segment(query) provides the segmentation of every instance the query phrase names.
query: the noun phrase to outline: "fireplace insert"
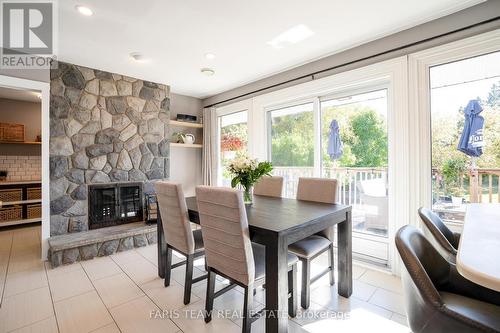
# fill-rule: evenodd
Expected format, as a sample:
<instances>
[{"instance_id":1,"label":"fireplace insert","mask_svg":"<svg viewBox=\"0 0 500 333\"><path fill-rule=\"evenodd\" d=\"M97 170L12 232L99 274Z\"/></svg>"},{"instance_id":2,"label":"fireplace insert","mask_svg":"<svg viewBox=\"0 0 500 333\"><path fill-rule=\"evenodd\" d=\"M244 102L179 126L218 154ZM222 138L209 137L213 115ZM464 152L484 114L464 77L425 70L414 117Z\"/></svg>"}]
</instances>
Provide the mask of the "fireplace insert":
<instances>
[{"instance_id":1,"label":"fireplace insert","mask_svg":"<svg viewBox=\"0 0 500 333\"><path fill-rule=\"evenodd\" d=\"M144 212L143 211L143 204L142 183L113 183L111 184L103 184L89 185L89 202L88 206L89 216L89 229L95 229L117 225L139 221L143 221Z\"/></svg>"}]
</instances>

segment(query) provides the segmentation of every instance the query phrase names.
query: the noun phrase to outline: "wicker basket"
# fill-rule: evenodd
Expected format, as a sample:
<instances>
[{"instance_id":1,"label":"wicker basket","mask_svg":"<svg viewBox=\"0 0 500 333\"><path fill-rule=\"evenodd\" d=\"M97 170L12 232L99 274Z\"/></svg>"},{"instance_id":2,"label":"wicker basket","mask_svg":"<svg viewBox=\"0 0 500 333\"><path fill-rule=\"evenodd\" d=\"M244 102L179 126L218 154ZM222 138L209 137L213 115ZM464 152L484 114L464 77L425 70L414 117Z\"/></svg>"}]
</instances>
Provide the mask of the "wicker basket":
<instances>
[{"instance_id":1,"label":"wicker basket","mask_svg":"<svg viewBox=\"0 0 500 333\"><path fill-rule=\"evenodd\" d=\"M27 200L32 200L41 199L41 188L28 188L27 191Z\"/></svg>"},{"instance_id":2,"label":"wicker basket","mask_svg":"<svg viewBox=\"0 0 500 333\"><path fill-rule=\"evenodd\" d=\"M27 218L30 219L36 218L40 218L41 216L42 209L41 204L33 204L27 206Z\"/></svg>"},{"instance_id":3,"label":"wicker basket","mask_svg":"<svg viewBox=\"0 0 500 333\"><path fill-rule=\"evenodd\" d=\"M24 125L20 124L2 123L0 123L0 141L17 142L24 142L25 140L25 129Z\"/></svg>"},{"instance_id":4,"label":"wicker basket","mask_svg":"<svg viewBox=\"0 0 500 333\"><path fill-rule=\"evenodd\" d=\"M6 189L0 190L0 201L5 202L21 201L22 199L22 189L15 188L17 189Z\"/></svg>"},{"instance_id":5,"label":"wicker basket","mask_svg":"<svg viewBox=\"0 0 500 333\"><path fill-rule=\"evenodd\" d=\"M7 206L9 207L0 208L0 224L3 222L22 219L22 207L20 206Z\"/></svg>"}]
</instances>

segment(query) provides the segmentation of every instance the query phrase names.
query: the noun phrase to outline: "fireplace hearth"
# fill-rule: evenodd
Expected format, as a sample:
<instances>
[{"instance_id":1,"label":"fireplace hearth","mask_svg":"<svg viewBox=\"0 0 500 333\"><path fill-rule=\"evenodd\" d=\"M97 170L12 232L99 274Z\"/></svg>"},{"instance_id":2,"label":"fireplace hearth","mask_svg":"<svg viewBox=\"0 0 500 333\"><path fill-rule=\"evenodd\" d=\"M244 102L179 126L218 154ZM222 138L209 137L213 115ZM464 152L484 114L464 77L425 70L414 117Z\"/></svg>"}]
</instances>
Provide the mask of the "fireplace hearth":
<instances>
[{"instance_id":1,"label":"fireplace hearth","mask_svg":"<svg viewBox=\"0 0 500 333\"><path fill-rule=\"evenodd\" d=\"M122 224L135 222L144 220L143 203L143 196L142 183L114 183L110 184L105 184L89 185L88 189L89 197L88 207L89 225L89 229L95 229L113 226Z\"/></svg>"}]
</instances>

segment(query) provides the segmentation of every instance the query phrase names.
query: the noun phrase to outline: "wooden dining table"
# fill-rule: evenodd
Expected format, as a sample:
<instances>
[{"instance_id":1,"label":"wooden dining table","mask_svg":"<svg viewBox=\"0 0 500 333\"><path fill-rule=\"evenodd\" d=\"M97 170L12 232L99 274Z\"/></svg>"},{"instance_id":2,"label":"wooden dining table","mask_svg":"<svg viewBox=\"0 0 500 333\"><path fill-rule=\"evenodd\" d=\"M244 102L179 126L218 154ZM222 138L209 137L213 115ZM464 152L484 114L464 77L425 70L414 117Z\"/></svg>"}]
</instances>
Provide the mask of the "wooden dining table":
<instances>
[{"instance_id":1,"label":"wooden dining table","mask_svg":"<svg viewBox=\"0 0 500 333\"><path fill-rule=\"evenodd\" d=\"M500 292L500 259L496 256L500 254L500 204L467 204L464 226L460 240L456 263L458 272L467 279L478 284L499 292Z\"/></svg>"},{"instance_id":2,"label":"wooden dining table","mask_svg":"<svg viewBox=\"0 0 500 333\"><path fill-rule=\"evenodd\" d=\"M331 226L337 225L338 294L344 297L350 297L352 293L352 223L351 219L352 211L351 207L347 205L319 203L292 199L255 196L253 204L247 208L247 215L250 233L255 236L255 240L266 247L266 312L266 332L287 332L288 326L288 311L287 253L288 245L312 235ZM161 223L158 223L158 273L160 277L164 277L165 254L166 246ZM189 196L186 200L190 222L199 223L199 217L196 198Z\"/></svg>"}]
</instances>

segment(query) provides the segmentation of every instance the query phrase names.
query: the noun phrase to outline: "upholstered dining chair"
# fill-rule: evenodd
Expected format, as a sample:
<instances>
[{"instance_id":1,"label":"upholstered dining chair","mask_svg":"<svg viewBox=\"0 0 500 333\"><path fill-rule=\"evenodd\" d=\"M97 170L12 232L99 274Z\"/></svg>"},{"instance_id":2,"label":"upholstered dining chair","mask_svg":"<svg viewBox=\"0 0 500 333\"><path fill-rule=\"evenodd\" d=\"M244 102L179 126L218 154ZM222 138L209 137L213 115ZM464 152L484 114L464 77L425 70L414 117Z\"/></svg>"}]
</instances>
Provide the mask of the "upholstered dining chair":
<instances>
[{"instance_id":1,"label":"upholstered dining chair","mask_svg":"<svg viewBox=\"0 0 500 333\"><path fill-rule=\"evenodd\" d=\"M455 265L444 258L433 246L430 242L417 228L408 225L401 228L397 233L395 239L396 246L404 265L402 272L402 277L405 307L410 328L413 333L482 332L500 332L500 293L476 284L466 279L459 274Z\"/></svg>"},{"instance_id":2,"label":"upholstered dining chair","mask_svg":"<svg viewBox=\"0 0 500 333\"><path fill-rule=\"evenodd\" d=\"M254 195L258 195L270 197L282 197L283 181L283 177L279 176L273 176L271 177L263 177L255 184L253 192Z\"/></svg>"},{"instance_id":3,"label":"upholstered dining chair","mask_svg":"<svg viewBox=\"0 0 500 333\"><path fill-rule=\"evenodd\" d=\"M432 238L432 242L445 257L452 262L455 263L461 234L452 232L444 223L438 215L428 208L421 207L418 211L420 217L427 232Z\"/></svg>"},{"instance_id":4,"label":"upholstered dining chair","mask_svg":"<svg viewBox=\"0 0 500 333\"><path fill-rule=\"evenodd\" d=\"M250 332L252 322L259 318L258 314L252 315L254 288L262 285L265 281L265 247L259 244L252 243L249 236L249 230L246 212L241 191L226 188L199 186L195 189L202 233L205 246L208 273L205 322L211 322L214 299L230 289L236 285L241 286L245 290L242 332ZM295 255L288 254L288 263L289 271L288 276L290 297L288 307L289 316L296 316L296 300L297 294L295 286L296 280L296 267L298 260ZM232 283L228 286L215 293L215 279L216 275L222 276Z\"/></svg>"},{"instance_id":5,"label":"upholstered dining chair","mask_svg":"<svg viewBox=\"0 0 500 333\"><path fill-rule=\"evenodd\" d=\"M288 250L298 256L299 259L302 264L301 308L307 309L310 304L310 284L315 282L325 274L329 273L330 285L335 284L334 273L334 249L333 245L334 233L334 228L331 227L321 232L289 245ZM297 200L311 201L316 202L333 204L336 202L337 182L335 179L318 178L299 178L297 193ZM329 266L322 272L316 276L311 278L311 261L326 251L328 251L328 258Z\"/></svg>"},{"instance_id":6,"label":"upholstered dining chair","mask_svg":"<svg viewBox=\"0 0 500 333\"><path fill-rule=\"evenodd\" d=\"M186 203L181 184L167 181L159 181L155 183L155 187L159 209L159 222L163 224L164 235L166 243L165 270L164 286L170 286L171 270L184 264L186 265L184 289L184 304L189 304L190 302L192 284L205 279L208 275L204 275L193 279L194 259L204 255L204 250L201 230L192 230L188 215ZM187 260L172 264L172 249L185 256Z\"/></svg>"}]
</instances>

